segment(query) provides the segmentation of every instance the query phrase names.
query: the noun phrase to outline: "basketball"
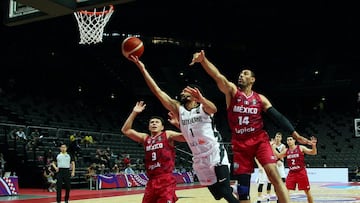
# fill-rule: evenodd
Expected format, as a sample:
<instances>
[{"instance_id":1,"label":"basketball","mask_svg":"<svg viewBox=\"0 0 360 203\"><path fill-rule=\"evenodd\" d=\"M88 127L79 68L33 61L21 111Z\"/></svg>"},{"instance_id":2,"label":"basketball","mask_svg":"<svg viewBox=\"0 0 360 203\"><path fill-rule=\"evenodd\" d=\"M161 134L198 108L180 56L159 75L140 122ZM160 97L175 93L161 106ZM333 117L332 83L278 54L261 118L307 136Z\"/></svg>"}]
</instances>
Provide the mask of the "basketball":
<instances>
[{"instance_id":1,"label":"basketball","mask_svg":"<svg viewBox=\"0 0 360 203\"><path fill-rule=\"evenodd\" d=\"M144 51L144 46L142 40L136 37L127 37L122 43L121 47L122 53L126 58L129 58L131 54L132 55L136 56L141 57Z\"/></svg>"}]
</instances>

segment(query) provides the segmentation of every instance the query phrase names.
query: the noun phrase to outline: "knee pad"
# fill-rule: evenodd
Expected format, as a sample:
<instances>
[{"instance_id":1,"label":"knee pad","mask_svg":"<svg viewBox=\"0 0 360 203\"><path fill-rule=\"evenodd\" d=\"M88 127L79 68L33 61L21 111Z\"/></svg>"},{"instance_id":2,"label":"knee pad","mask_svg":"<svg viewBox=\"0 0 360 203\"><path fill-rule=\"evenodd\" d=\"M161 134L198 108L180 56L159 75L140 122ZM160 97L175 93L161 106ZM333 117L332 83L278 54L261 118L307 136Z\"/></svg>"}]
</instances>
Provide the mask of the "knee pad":
<instances>
[{"instance_id":1,"label":"knee pad","mask_svg":"<svg viewBox=\"0 0 360 203\"><path fill-rule=\"evenodd\" d=\"M251 175L247 174L243 174L238 176L238 183L239 183L237 188L238 192L239 200L249 200L250 198L250 183Z\"/></svg>"},{"instance_id":2,"label":"knee pad","mask_svg":"<svg viewBox=\"0 0 360 203\"><path fill-rule=\"evenodd\" d=\"M263 184L259 184L258 187L258 192L262 192L263 190Z\"/></svg>"},{"instance_id":3,"label":"knee pad","mask_svg":"<svg viewBox=\"0 0 360 203\"><path fill-rule=\"evenodd\" d=\"M248 200L250 199L250 195L249 194L250 190L249 186L246 186L238 185L237 189L238 191L239 200Z\"/></svg>"}]
</instances>

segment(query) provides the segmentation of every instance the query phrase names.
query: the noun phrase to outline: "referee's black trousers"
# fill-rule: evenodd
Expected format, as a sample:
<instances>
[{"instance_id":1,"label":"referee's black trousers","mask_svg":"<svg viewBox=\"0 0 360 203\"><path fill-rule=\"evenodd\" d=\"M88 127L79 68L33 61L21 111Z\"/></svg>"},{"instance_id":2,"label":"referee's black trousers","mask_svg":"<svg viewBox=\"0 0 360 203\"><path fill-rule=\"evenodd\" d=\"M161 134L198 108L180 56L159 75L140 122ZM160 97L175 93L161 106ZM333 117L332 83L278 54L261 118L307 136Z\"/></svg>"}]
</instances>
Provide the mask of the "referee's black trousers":
<instances>
[{"instance_id":1,"label":"referee's black trousers","mask_svg":"<svg viewBox=\"0 0 360 203\"><path fill-rule=\"evenodd\" d=\"M59 168L59 171L57 175L57 179L56 188L57 190L56 201L59 203L61 202L61 198L62 188L63 182L66 190L65 195L65 202L68 202L70 193L71 179L71 174L69 168Z\"/></svg>"}]
</instances>

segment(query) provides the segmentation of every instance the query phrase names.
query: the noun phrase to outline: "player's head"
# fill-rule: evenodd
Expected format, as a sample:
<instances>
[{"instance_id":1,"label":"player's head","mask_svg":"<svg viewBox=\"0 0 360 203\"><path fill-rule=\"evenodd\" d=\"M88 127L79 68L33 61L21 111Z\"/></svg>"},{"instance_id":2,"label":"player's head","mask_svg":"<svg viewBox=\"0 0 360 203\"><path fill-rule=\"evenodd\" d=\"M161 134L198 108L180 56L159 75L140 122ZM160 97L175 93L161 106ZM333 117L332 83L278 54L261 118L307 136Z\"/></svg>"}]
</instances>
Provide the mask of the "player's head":
<instances>
[{"instance_id":1,"label":"player's head","mask_svg":"<svg viewBox=\"0 0 360 203\"><path fill-rule=\"evenodd\" d=\"M254 85L255 80L255 73L247 67L241 71L238 78L238 85L241 89L242 88Z\"/></svg>"},{"instance_id":2,"label":"player's head","mask_svg":"<svg viewBox=\"0 0 360 203\"><path fill-rule=\"evenodd\" d=\"M164 119L162 117L158 116L152 116L149 121L149 131L152 133L156 133L160 132L164 130Z\"/></svg>"},{"instance_id":3,"label":"player's head","mask_svg":"<svg viewBox=\"0 0 360 203\"><path fill-rule=\"evenodd\" d=\"M290 137L287 137L286 142L287 140L287 145L290 147L294 146L296 141L292 136L288 136Z\"/></svg>"},{"instance_id":4,"label":"player's head","mask_svg":"<svg viewBox=\"0 0 360 203\"><path fill-rule=\"evenodd\" d=\"M190 87L196 89L194 88L198 89L201 94L204 95L202 90L200 86L194 84L190 84L188 85L184 88L180 94L180 103L183 105L191 101L192 101L191 94L185 91L186 87Z\"/></svg>"},{"instance_id":5,"label":"player's head","mask_svg":"<svg viewBox=\"0 0 360 203\"><path fill-rule=\"evenodd\" d=\"M275 135L275 140L279 142L283 141L282 140L282 133L281 132L277 132Z\"/></svg>"}]
</instances>

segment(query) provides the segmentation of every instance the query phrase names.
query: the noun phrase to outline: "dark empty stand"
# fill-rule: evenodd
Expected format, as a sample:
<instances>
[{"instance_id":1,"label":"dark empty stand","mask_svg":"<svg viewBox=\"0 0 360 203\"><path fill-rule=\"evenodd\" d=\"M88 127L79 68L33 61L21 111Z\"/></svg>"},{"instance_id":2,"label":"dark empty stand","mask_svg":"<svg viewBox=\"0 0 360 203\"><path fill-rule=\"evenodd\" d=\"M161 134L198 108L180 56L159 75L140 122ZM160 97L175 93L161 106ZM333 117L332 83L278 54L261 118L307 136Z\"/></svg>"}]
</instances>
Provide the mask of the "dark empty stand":
<instances>
[{"instance_id":1,"label":"dark empty stand","mask_svg":"<svg viewBox=\"0 0 360 203\"><path fill-rule=\"evenodd\" d=\"M144 156L143 147L120 133L121 124L128 115L129 109L114 111L115 108L101 108L85 104L75 100L63 100L40 97L11 97L1 96L0 101L0 144L2 152L8 161L8 170L16 171L19 176L20 185L24 187L29 185L34 186L34 175L41 176L42 169L45 165L45 152L51 149L54 155L59 152L58 145L61 142L69 143L70 134L75 133L81 137L86 134L91 135L95 142L86 146L80 142L81 149L76 161L76 176L71 180L74 186L84 187L87 183L84 176L86 169L94 160L96 149L110 147L115 156L126 153L134 160L138 159L143 160ZM298 131L303 135L308 137L313 135L318 138L318 156L306 156L306 161L310 167L331 167L348 167L350 172L360 164L360 138L354 137L353 117L351 113L343 112L315 112L301 115L301 119L295 124ZM11 135L12 131L19 127L23 127L28 135L37 128L42 136L40 145L35 146L27 146L23 143L13 139ZM192 156L186 143L177 143L177 163L191 168ZM147 122L149 115L145 113L134 122L134 127L145 132L147 131ZM268 129L271 138L279 128L273 126ZM228 131L219 129L228 141L230 137ZM231 145L227 141L226 145L231 160ZM285 144L286 136L284 133L283 141Z\"/></svg>"}]
</instances>

